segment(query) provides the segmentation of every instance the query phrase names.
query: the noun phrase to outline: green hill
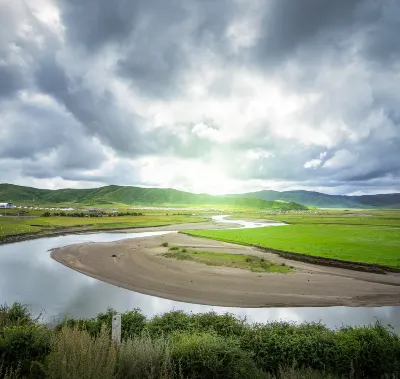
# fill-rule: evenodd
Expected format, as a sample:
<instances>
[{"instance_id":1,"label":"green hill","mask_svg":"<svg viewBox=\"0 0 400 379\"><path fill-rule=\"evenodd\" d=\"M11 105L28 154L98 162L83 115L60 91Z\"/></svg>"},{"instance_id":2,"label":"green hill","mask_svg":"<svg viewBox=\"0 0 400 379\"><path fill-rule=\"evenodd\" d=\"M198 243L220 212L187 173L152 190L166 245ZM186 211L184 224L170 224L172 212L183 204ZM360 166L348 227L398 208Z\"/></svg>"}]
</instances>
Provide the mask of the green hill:
<instances>
[{"instance_id":1,"label":"green hill","mask_svg":"<svg viewBox=\"0 0 400 379\"><path fill-rule=\"evenodd\" d=\"M0 184L0 201L11 201L15 203L30 202L53 204L60 203L70 203L91 205L102 204L151 205L149 206L186 205L233 206L263 209L279 209L286 210L297 209L297 210L308 209L304 206L294 202L271 201L255 198L245 198L225 196L215 196L204 194L195 194L174 189L152 188L148 188L112 185L93 189L69 189L49 190L20 186L9 184Z\"/></svg>"},{"instance_id":2,"label":"green hill","mask_svg":"<svg viewBox=\"0 0 400 379\"><path fill-rule=\"evenodd\" d=\"M300 203L308 206L312 206L324 208L377 208L400 209L400 193L369 195L356 196L336 195L330 195L317 192L300 190L290 191L281 191L283 192L268 190L242 194L228 195L233 197L252 198L257 198L270 201L284 200L284 201Z\"/></svg>"}]
</instances>

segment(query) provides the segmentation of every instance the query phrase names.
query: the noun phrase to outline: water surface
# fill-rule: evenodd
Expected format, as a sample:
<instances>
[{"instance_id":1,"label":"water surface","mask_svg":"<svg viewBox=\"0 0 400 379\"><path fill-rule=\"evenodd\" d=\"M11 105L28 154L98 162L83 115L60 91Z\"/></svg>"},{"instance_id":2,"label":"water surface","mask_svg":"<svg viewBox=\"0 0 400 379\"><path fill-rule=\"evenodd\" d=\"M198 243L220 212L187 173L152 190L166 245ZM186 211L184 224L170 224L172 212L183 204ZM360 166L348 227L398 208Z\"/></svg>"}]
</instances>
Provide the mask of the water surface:
<instances>
[{"instance_id":1,"label":"water surface","mask_svg":"<svg viewBox=\"0 0 400 379\"><path fill-rule=\"evenodd\" d=\"M190 312L207 312L212 310L218 313L230 312L242 317L247 317L249 321L262 322L281 320L301 322L306 321L321 321L329 327L339 327L344 324L349 325L363 325L379 320L386 324L390 324L400 332L400 307L353 308L349 307L305 308L236 308L208 306L178 302L132 292L81 274L51 259L49 249L82 242L108 242L128 238L136 238L171 232L143 232L139 233L101 233L81 235L72 235L38 239L9 244L0 246L0 303L12 303L16 301L30 305L33 312L37 313L42 312L46 320L53 321L55 317L62 317L67 314L74 317L92 317L110 306L121 312L139 307L148 317L175 309Z\"/></svg>"}]
</instances>

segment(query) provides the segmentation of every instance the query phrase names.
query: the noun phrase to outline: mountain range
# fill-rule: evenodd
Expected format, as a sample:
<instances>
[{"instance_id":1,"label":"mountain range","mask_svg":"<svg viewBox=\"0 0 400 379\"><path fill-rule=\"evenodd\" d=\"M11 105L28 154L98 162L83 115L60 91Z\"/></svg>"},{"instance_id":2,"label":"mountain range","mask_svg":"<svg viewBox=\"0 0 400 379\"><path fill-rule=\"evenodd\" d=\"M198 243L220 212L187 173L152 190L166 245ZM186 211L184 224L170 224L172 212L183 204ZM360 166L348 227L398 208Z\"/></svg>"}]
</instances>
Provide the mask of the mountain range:
<instances>
[{"instance_id":1,"label":"mountain range","mask_svg":"<svg viewBox=\"0 0 400 379\"><path fill-rule=\"evenodd\" d=\"M110 204L114 203L132 205L221 205L244 206L262 209L305 209L304 205L322 208L377 208L400 209L400 193L353 196L341 195L330 195L318 192L301 190L289 191L281 191L266 190L241 194L235 194L220 196L216 196L205 194L196 194L172 189L109 185L104 187L87 189L60 189L56 190L40 189L4 183L0 185L0 201L26 202L49 203L76 203L89 205L94 204Z\"/></svg>"},{"instance_id":2,"label":"mountain range","mask_svg":"<svg viewBox=\"0 0 400 379\"><path fill-rule=\"evenodd\" d=\"M243 198L257 198L265 200L274 201L279 200L299 203L308 206L312 206L322 208L381 208L400 209L400 193L365 195L356 196L338 195L330 195L322 193L302 190L284 191L263 190L263 191L254 192L242 194L228 195Z\"/></svg>"},{"instance_id":3,"label":"mountain range","mask_svg":"<svg viewBox=\"0 0 400 379\"><path fill-rule=\"evenodd\" d=\"M215 196L204 194L195 194L174 189L154 188L148 188L111 185L103 187L90 189L60 189L56 190L40 189L9 184L0 184L0 202L28 203L45 204L70 203L86 205L111 204L142 205L181 205L233 206L262 209L279 209L284 210L295 209L299 210L308 208L302 205L292 202L272 201L255 198L244 198L229 196Z\"/></svg>"}]
</instances>

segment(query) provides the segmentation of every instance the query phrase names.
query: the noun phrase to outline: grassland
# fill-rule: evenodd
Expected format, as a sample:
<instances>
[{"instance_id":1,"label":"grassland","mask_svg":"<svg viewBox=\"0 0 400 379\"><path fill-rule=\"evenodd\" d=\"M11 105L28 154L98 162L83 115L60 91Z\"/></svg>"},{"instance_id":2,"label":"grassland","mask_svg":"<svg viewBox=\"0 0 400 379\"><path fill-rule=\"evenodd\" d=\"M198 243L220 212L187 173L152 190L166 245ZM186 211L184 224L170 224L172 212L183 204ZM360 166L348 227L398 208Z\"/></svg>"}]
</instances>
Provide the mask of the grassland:
<instances>
[{"instance_id":1,"label":"grassland","mask_svg":"<svg viewBox=\"0 0 400 379\"><path fill-rule=\"evenodd\" d=\"M208 230L186 231L187 234L235 243L262 247L281 251L297 253L326 258L331 258L346 261L376 264L394 268L400 268L400 212L390 211L381 211L379 212L361 212L353 216L344 215L343 212L327 212L319 214L283 214L279 215L241 214L241 217L262 218L286 222L292 224L287 226L234 230Z\"/></svg>"},{"instance_id":2,"label":"grassland","mask_svg":"<svg viewBox=\"0 0 400 379\"><path fill-rule=\"evenodd\" d=\"M254 256L248 255L233 254L218 252L201 251L186 249L181 249L177 247L170 247L169 251L160 255L167 258L171 258L179 260L191 261L201 263L210 266L221 266L244 269L254 272L274 272L283 273L292 272L291 268L285 265L279 265L266 259Z\"/></svg>"},{"instance_id":3,"label":"grassland","mask_svg":"<svg viewBox=\"0 0 400 379\"><path fill-rule=\"evenodd\" d=\"M164 225L188 223L205 221L208 219L200 216L182 215L170 215L149 213L142 216L100 217L93 218L89 217L43 217L39 216L25 217L14 217L12 216L0 217L0 241L7 237L36 234L44 235L65 231L85 230L86 231L104 229L119 229L139 227L161 226Z\"/></svg>"}]
</instances>

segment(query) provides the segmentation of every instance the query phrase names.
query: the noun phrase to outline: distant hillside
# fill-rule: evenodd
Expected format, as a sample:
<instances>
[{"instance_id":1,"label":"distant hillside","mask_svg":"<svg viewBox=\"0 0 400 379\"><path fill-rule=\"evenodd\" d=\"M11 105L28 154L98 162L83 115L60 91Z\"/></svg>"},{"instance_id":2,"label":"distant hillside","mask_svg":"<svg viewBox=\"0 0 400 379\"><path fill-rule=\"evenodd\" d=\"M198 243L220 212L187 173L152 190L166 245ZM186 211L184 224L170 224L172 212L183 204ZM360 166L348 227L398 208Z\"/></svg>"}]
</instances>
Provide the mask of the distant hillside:
<instances>
[{"instance_id":1,"label":"distant hillside","mask_svg":"<svg viewBox=\"0 0 400 379\"><path fill-rule=\"evenodd\" d=\"M334 195L330 195L317 192L300 190L296 191L283 191L283 192L268 190L261 191L242 194L227 195L244 198L257 198L270 201L284 200L283 201L300 203L308 206L312 206L324 208L381 208L400 209L400 193L356 196Z\"/></svg>"},{"instance_id":2,"label":"distant hillside","mask_svg":"<svg viewBox=\"0 0 400 379\"><path fill-rule=\"evenodd\" d=\"M24 202L47 203L72 203L89 205L94 204L110 204L114 203L130 205L208 205L215 206L219 205L236 206L263 209L308 209L304 206L293 202L269 201L257 198L248 198L221 196L214 196L203 194L196 194L172 189L152 188L146 188L126 186L118 186L114 185L91 189L71 189L49 190L39 189L9 184L0 184L0 201Z\"/></svg>"}]
</instances>

